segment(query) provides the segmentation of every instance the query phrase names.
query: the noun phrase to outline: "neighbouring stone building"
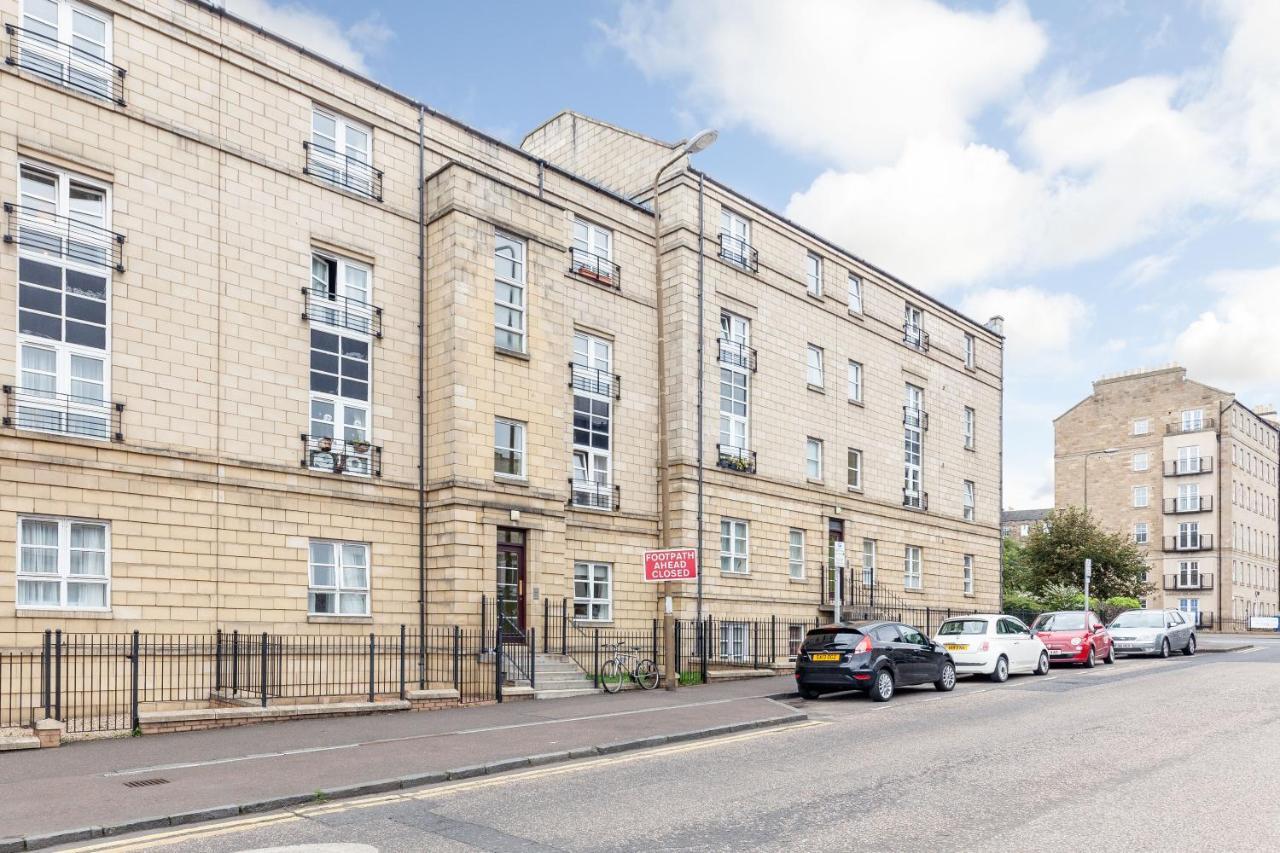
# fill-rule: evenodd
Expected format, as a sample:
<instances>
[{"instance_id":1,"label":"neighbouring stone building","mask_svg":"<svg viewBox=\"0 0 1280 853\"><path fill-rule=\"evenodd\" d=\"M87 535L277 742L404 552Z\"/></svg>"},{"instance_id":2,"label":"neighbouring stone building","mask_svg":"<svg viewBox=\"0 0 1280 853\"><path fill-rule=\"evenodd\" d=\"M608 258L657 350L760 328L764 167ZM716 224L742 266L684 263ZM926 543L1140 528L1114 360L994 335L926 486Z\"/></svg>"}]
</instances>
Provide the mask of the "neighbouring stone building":
<instances>
[{"instance_id":1,"label":"neighbouring stone building","mask_svg":"<svg viewBox=\"0 0 1280 853\"><path fill-rule=\"evenodd\" d=\"M659 543L660 394L665 394L670 542L704 549L704 611L720 616L818 616L834 565L845 565L849 585L877 582L922 605L993 607L998 604L1003 340L998 323L980 324L679 161L660 188L663 317L658 321L652 185L655 170L681 148L565 112L511 147L203 2L0 0L7 61L0 73L0 198L5 202L0 264L0 368L5 398L0 440L0 645L28 645L41 629L206 633L216 628L319 633L477 622L483 597L503 596L514 620L535 625L547 601L566 599L581 620L639 626L659 615L657 589L641 582L642 551ZM676 588L678 613L695 612L694 585ZM659 383L657 341L666 336L666 374Z\"/></svg>"},{"instance_id":2,"label":"neighbouring stone building","mask_svg":"<svg viewBox=\"0 0 1280 853\"><path fill-rule=\"evenodd\" d=\"M1231 393L1189 379L1184 368L1173 366L1105 377L1093 383L1093 393L1055 420L1055 502L1057 507L1084 506L1108 528L1126 533L1149 553L1154 594L1147 603L1192 612L1203 627L1240 625L1249 617L1275 615L1280 605L1280 559L1277 555L1280 431L1274 407L1249 408Z\"/></svg>"},{"instance_id":3,"label":"neighbouring stone building","mask_svg":"<svg viewBox=\"0 0 1280 853\"><path fill-rule=\"evenodd\" d=\"M1048 508L1042 509L1020 510L1004 510L1001 515L1002 535L1007 538L1013 539L1019 542L1025 542L1033 530L1043 525L1045 519L1052 510Z\"/></svg>"}]
</instances>

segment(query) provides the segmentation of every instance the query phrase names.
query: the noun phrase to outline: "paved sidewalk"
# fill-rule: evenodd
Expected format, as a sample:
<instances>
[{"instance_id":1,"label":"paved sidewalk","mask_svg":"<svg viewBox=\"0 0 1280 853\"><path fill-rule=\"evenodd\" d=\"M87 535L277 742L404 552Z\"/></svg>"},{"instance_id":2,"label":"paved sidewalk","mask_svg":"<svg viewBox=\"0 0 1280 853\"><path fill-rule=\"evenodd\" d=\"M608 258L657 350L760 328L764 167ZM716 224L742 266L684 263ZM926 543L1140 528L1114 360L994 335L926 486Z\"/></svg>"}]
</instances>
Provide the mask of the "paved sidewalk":
<instances>
[{"instance_id":1,"label":"paved sidewalk","mask_svg":"<svg viewBox=\"0 0 1280 853\"><path fill-rule=\"evenodd\" d=\"M431 782L723 733L737 729L803 720L804 715L767 697L795 690L792 676L780 676L686 688L672 694L661 690L433 711L274 723L229 729L73 743L58 749L17 752L0 755L0 850L32 849L74 839L39 837L87 827L88 838L108 832L160 826L294 804L324 791L335 797ZM125 783L156 779L168 781L129 788ZM25 846L12 846L17 838L26 838Z\"/></svg>"}]
</instances>

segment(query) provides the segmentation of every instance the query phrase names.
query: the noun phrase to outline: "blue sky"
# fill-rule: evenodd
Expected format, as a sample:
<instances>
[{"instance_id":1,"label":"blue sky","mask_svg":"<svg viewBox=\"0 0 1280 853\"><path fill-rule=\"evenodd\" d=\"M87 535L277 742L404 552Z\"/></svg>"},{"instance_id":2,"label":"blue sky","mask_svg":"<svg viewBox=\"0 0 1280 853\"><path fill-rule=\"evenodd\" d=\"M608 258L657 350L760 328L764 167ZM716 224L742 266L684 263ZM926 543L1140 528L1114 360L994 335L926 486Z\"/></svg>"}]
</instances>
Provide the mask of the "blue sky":
<instances>
[{"instance_id":1,"label":"blue sky","mask_svg":"<svg viewBox=\"0 0 1280 853\"><path fill-rule=\"evenodd\" d=\"M1260 0L939 3L932 0L684 0L465 4L371 0L358 5L332 0L227 0L228 6L511 143L560 109L570 108L673 141L704 125L721 129L720 141L697 159L700 167L973 315L1007 317L1006 505L1052 504L1052 418L1089 393L1091 380L1103 374L1178 361L1196 378L1239 393L1250 405L1275 402L1280 373L1273 333L1280 324L1280 57L1280 3Z\"/></svg>"}]
</instances>

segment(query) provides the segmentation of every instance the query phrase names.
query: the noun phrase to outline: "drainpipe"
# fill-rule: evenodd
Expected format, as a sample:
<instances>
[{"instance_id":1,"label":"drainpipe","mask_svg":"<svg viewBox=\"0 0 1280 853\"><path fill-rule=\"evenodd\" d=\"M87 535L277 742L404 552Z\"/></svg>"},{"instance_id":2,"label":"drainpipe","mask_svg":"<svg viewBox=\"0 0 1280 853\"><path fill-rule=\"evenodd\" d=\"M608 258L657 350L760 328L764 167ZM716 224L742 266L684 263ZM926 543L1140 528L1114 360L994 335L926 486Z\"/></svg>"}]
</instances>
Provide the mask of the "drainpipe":
<instances>
[{"instance_id":1,"label":"drainpipe","mask_svg":"<svg viewBox=\"0 0 1280 853\"><path fill-rule=\"evenodd\" d=\"M427 586L426 577L427 565L425 548L426 542L426 456L427 404L425 384L426 291L425 196L425 107L419 107L419 169L418 240L419 244L418 263L418 320L417 351L419 420L418 441L418 517L419 645L418 678L420 690L426 688L426 668Z\"/></svg>"},{"instance_id":2,"label":"drainpipe","mask_svg":"<svg viewBox=\"0 0 1280 853\"><path fill-rule=\"evenodd\" d=\"M1219 413L1215 438L1216 444L1215 451L1217 466L1217 524L1216 541L1218 562L1216 571L1217 579L1217 616L1220 626L1224 615L1222 598L1224 569L1223 514L1224 481L1223 472L1225 467L1222 463L1222 431L1225 424L1223 401L1219 401ZM1163 588L1163 564L1160 570L1161 585Z\"/></svg>"},{"instance_id":3,"label":"drainpipe","mask_svg":"<svg viewBox=\"0 0 1280 853\"><path fill-rule=\"evenodd\" d=\"M697 381L697 474L696 541L698 572L696 582L696 612L697 624L701 624L703 607L703 576L704 568L703 553L704 531L704 389L705 367L704 345L705 333L704 323L705 303L704 268L704 219L705 175L698 172L698 316L697 353L698 360Z\"/></svg>"}]
</instances>

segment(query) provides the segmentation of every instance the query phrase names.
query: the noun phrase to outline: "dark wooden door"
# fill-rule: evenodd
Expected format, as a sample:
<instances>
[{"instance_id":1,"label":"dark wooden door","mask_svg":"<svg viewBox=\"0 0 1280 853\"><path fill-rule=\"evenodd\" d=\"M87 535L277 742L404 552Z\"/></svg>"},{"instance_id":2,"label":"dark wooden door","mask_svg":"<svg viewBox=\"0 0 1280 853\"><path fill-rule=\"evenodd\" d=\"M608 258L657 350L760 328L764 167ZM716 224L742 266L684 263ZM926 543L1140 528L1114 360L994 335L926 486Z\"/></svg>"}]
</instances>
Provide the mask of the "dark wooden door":
<instances>
[{"instance_id":1,"label":"dark wooden door","mask_svg":"<svg viewBox=\"0 0 1280 853\"><path fill-rule=\"evenodd\" d=\"M514 626L522 635L526 629L526 536L525 531L507 528L499 528L497 550L497 596L499 613L504 617L504 640L515 635L509 629Z\"/></svg>"}]
</instances>

